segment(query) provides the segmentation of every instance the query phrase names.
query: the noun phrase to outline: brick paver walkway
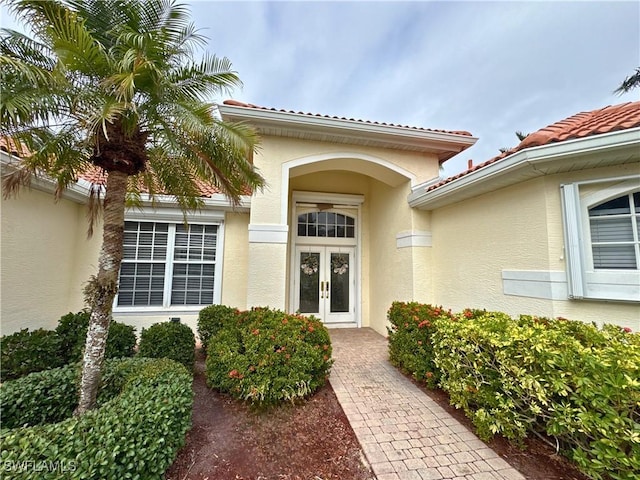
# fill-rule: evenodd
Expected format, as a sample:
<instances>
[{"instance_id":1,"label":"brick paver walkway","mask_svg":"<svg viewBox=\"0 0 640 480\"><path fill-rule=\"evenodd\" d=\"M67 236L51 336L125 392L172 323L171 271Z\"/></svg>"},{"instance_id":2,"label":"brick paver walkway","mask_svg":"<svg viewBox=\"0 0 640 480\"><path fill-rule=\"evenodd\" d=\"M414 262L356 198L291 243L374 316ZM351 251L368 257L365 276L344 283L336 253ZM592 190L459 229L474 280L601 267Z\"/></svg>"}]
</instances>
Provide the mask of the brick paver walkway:
<instances>
[{"instance_id":1,"label":"brick paver walkway","mask_svg":"<svg viewBox=\"0 0 640 480\"><path fill-rule=\"evenodd\" d=\"M427 395L401 374L388 362L387 340L371 329L330 329L335 362L332 368L330 382L345 413L349 420L378 480L425 480L448 479L483 480L517 480L525 478L464 426L451 416Z\"/></svg>"}]
</instances>

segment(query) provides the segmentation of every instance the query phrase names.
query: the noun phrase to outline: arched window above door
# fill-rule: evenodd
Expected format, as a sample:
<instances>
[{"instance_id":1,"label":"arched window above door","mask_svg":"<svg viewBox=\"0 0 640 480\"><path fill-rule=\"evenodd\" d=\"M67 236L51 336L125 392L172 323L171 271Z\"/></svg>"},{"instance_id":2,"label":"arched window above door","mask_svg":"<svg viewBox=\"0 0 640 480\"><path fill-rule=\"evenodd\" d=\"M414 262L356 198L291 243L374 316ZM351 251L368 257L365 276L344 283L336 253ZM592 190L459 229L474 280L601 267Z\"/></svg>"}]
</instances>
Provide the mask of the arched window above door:
<instances>
[{"instance_id":1,"label":"arched window above door","mask_svg":"<svg viewBox=\"0 0 640 480\"><path fill-rule=\"evenodd\" d=\"M303 237L345 238L355 238L355 218L340 213L321 211L299 214L297 218L298 230L298 236Z\"/></svg>"}]
</instances>

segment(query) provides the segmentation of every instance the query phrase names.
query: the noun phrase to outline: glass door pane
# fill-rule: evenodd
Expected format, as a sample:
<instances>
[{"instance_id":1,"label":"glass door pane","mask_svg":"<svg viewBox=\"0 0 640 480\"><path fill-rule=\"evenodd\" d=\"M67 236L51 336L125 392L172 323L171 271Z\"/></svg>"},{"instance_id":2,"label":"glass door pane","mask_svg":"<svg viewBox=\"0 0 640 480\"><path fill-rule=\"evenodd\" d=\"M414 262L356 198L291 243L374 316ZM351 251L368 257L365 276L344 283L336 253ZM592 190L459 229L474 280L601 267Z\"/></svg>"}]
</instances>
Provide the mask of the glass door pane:
<instances>
[{"instance_id":1,"label":"glass door pane","mask_svg":"<svg viewBox=\"0 0 640 480\"><path fill-rule=\"evenodd\" d=\"M330 256L330 313L345 313L350 311L350 271L351 265L349 253L338 253L332 252Z\"/></svg>"},{"instance_id":2,"label":"glass door pane","mask_svg":"<svg viewBox=\"0 0 640 480\"><path fill-rule=\"evenodd\" d=\"M320 252L300 252L300 264L299 299L299 311L302 313L318 313L320 310L320 290L319 286L320 276Z\"/></svg>"}]
</instances>

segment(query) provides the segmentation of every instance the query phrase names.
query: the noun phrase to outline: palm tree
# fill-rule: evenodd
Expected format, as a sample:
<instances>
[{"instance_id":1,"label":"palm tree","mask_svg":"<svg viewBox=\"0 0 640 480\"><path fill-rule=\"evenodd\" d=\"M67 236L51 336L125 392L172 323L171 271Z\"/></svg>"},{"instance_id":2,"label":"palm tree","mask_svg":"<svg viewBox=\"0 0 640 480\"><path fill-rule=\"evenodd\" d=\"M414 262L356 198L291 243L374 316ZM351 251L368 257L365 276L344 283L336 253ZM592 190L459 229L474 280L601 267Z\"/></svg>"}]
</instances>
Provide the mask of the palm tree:
<instances>
[{"instance_id":1,"label":"palm tree","mask_svg":"<svg viewBox=\"0 0 640 480\"><path fill-rule=\"evenodd\" d=\"M635 88L640 87L640 67L638 67L633 74L625 78L625 80L621 84L614 92L615 93L621 95L630 91Z\"/></svg>"},{"instance_id":2,"label":"palm tree","mask_svg":"<svg viewBox=\"0 0 640 480\"><path fill-rule=\"evenodd\" d=\"M211 55L195 60L195 51L206 42L191 23L189 9L170 0L2 0L31 30L32 36L4 29L0 41L0 135L10 138L27 152L14 172L3 178L4 195L10 196L29 183L33 176L45 174L56 182L56 197L82 173L93 169L107 178L105 185L94 185L88 202L91 210L90 233L97 210L102 208L103 236L97 274L88 282L85 294L92 311L84 352L79 404L75 414L81 414L94 407L103 362L106 340L122 257L125 204L126 199L140 199L141 192L171 194L184 212L202 206L198 185L204 182L214 185L236 205L246 191L262 187L265 181L253 167L250 157L257 145L257 136L248 126L221 122L208 98L242 84L228 61Z\"/></svg>"}]
</instances>

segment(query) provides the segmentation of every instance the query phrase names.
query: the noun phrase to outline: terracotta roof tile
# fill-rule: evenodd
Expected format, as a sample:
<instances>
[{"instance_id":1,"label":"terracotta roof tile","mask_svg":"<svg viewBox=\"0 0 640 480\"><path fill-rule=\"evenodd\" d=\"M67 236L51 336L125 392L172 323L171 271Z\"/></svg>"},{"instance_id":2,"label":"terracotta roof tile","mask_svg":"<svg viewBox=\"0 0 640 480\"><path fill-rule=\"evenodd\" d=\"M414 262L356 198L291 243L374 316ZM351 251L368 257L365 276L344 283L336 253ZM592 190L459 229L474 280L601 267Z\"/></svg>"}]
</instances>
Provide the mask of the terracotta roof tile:
<instances>
[{"instance_id":1,"label":"terracotta roof tile","mask_svg":"<svg viewBox=\"0 0 640 480\"><path fill-rule=\"evenodd\" d=\"M79 178L95 185L105 185L107 180L107 172L100 168L93 166L86 171L79 175ZM221 193L221 191L215 186L199 180L197 180L196 183L202 197L210 197L211 195ZM246 194L250 195L252 193L248 189ZM148 191L142 187L143 193ZM157 192L159 195L167 192Z\"/></svg>"},{"instance_id":2,"label":"terracotta roof tile","mask_svg":"<svg viewBox=\"0 0 640 480\"><path fill-rule=\"evenodd\" d=\"M350 118L326 115L310 113L306 112L289 110L264 107L231 99L223 101L224 106L225 105L269 111L302 115L325 118L330 119L351 121L364 124L396 127L420 131L453 134L467 136L473 136L469 131L453 131L433 129L387 123Z\"/></svg>"},{"instance_id":3,"label":"terracotta roof tile","mask_svg":"<svg viewBox=\"0 0 640 480\"><path fill-rule=\"evenodd\" d=\"M28 149L22 145L17 145L13 139L4 137L0 137L0 150L4 151L8 153L17 157L24 156L29 153Z\"/></svg>"},{"instance_id":4,"label":"terracotta roof tile","mask_svg":"<svg viewBox=\"0 0 640 480\"><path fill-rule=\"evenodd\" d=\"M622 130L640 127L640 101L610 106L587 112L582 112L548 126L528 135L519 145L469 169L427 187L426 191L431 191L489 165L497 162L517 152L528 148L597 135Z\"/></svg>"}]
</instances>

